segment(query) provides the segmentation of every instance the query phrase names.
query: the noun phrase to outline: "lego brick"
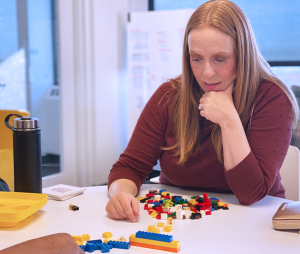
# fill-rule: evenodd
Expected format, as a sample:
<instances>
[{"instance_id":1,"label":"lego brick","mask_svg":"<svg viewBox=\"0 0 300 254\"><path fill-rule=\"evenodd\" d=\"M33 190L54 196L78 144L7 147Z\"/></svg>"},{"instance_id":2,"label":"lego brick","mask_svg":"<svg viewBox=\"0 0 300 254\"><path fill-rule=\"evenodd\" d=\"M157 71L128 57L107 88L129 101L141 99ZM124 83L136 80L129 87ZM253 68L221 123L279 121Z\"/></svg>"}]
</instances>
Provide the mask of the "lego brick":
<instances>
[{"instance_id":1,"label":"lego brick","mask_svg":"<svg viewBox=\"0 0 300 254\"><path fill-rule=\"evenodd\" d=\"M164 223L157 223L157 227L164 227Z\"/></svg>"},{"instance_id":2,"label":"lego brick","mask_svg":"<svg viewBox=\"0 0 300 254\"><path fill-rule=\"evenodd\" d=\"M173 229L172 226L168 225L167 224L164 228L164 232L172 232Z\"/></svg>"},{"instance_id":3,"label":"lego brick","mask_svg":"<svg viewBox=\"0 0 300 254\"><path fill-rule=\"evenodd\" d=\"M148 232L155 233L160 233L160 229L155 227L155 225L149 225L148 228Z\"/></svg>"},{"instance_id":4,"label":"lego brick","mask_svg":"<svg viewBox=\"0 0 300 254\"><path fill-rule=\"evenodd\" d=\"M98 244L102 243L102 240L100 239L96 240L90 240L86 242L88 243Z\"/></svg>"},{"instance_id":5,"label":"lego brick","mask_svg":"<svg viewBox=\"0 0 300 254\"><path fill-rule=\"evenodd\" d=\"M89 253L93 252L97 249L99 248L96 248L96 245L92 243L87 243L85 248L85 252L89 252Z\"/></svg>"},{"instance_id":6,"label":"lego brick","mask_svg":"<svg viewBox=\"0 0 300 254\"><path fill-rule=\"evenodd\" d=\"M69 210L71 210L75 211L79 210L79 207L75 205L69 204Z\"/></svg>"},{"instance_id":7,"label":"lego brick","mask_svg":"<svg viewBox=\"0 0 300 254\"><path fill-rule=\"evenodd\" d=\"M120 241L127 242L127 239L123 236L121 236L119 240Z\"/></svg>"},{"instance_id":8,"label":"lego brick","mask_svg":"<svg viewBox=\"0 0 300 254\"><path fill-rule=\"evenodd\" d=\"M107 231L108 232L104 232L102 235L103 238L112 238L112 233Z\"/></svg>"},{"instance_id":9,"label":"lego brick","mask_svg":"<svg viewBox=\"0 0 300 254\"><path fill-rule=\"evenodd\" d=\"M141 201L142 200L148 198L145 196L142 197L137 197L137 199L140 203Z\"/></svg>"},{"instance_id":10,"label":"lego brick","mask_svg":"<svg viewBox=\"0 0 300 254\"><path fill-rule=\"evenodd\" d=\"M147 200L150 198L146 197L139 200L140 203L144 203L148 201Z\"/></svg>"},{"instance_id":11,"label":"lego brick","mask_svg":"<svg viewBox=\"0 0 300 254\"><path fill-rule=\"evenodd\" d=\"M128 249L130 248L130 244L129 242L113 241L109 241L107 244L112 246L113 248L124 249Z\"/></svg>"},{"instance_id":12,"label":"lego brick","mask_svg":"<svg viewBox=\"0 0 300 254\"><path fill-rule=\"evenodd\" d=\"M84 252L86 247L85 245L79 245L80 249L81 248Z\"/></svg>"},{"instance_id":13,"label":"lego brick","mask_svg":"<svg viewBox=\"0 0 300 254\"><path fill-rule=\"evenodd\" d=\"M176 219L178 219L182 220L183 218L183 214L184 216L185 212L184 210L177 210L176 213Z\"/></svg>"},{"instance_id":14,"label":"lego brick","mask_svg":"<svg viewBox=\"0 0 300 254\"><path fill-rule=\"evenodd\" d=\"M83 234L82 236L84 241L89 241L90 239L90 235L88 234Z\"/></svg>"},{"instance_id":15,"label":"lego brick","mask_svg":"<svg viewBox=\"0 0 300 254\"><path fill-rule=\"evenodd\" d=\"M144 243L154 245L166 247L173 248L179 248L180 246L180 242L178 241L173 240L172 242L168 243L169 242L164 242L153 240L145 239L141 238L137 238L134 233L133 235L130 235L129 240L130 244L132 242Z\"/></svg>"},{"instance_id":16,"label":"lego brick","mask_svg":"<svg viewBox=\"0 0 300 254\"><path fill-rule=\"evenodd\" d=\"M145 239L158 241L167 242L169 243L173 241L173 236L169 235L153 233L141 231L138 231L136 234L136 238L140 238Z\"/></svg>"},{"instance_id":17,"label":"lego brick","mask_svg":"<svg viewBox=\"0 0 300 254\"><path fill-rule=\"evenodd\" d=\"M112 245L108 245L104 243L100 244L99 248L100 246L100 250L102 253L106 253L110 252L110 248L111 250L110 246Z\"/></svg>"},{"instance_id":18,"label":"lego brick","mask_svg":"<svg viewBox=\"0 0 300 254\"><path fill-rule=\"evenodd\" d=\"M172 217L168 217L167 222L168 225L173 225L173 221Z\"/></svg>"},{"instance_id":19,"label":"lego brick","mask_svg":"<svg viewBox=\"0 0 300 254\"><path fill-rule=\"evenodd\" d=\"M171 248L160 246L148 244L140 243L132 242L131 245L134 246L145 248L153 249L158 250L166 251L169 252L178 253L180 250L180 248L176 249L175 248Z\"/></svg>"},{"instance_id":20,"label":"lego brick","mask_svg":"<svg viewBox=\"0 0 300 254\"><path fill-rule=\"evenodd\" d=\"M166 213L161 213L161 219L163 220L167 220L168 218L168 214Z\"/></svg>"}]
</instances>

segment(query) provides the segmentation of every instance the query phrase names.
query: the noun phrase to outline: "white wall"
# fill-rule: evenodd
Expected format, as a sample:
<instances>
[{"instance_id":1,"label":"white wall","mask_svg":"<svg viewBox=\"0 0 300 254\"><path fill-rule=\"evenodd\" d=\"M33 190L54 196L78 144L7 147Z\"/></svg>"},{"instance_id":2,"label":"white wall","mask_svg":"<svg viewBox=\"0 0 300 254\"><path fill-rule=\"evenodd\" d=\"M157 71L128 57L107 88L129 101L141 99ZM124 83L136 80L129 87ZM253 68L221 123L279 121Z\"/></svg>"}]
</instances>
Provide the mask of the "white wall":
<instances>
[{"instance_id":1,"label":"white wall","mask_svg":"<svg viewBox=\"0 0 300 254\"><path fill-rule=\"evenodd\" d=\"M77 178L78 186L85 186L105 184L113 164L117 161L127 144L127 86L126 63L126 28L128 11L144 11L148 9L147 0L59 0L60 15L59 20L61 29L59 41L60 57L60 75L62 126L62 158L63 172L73 171Z\"/></svg>"},{"instance_id":2,"label":"white wall","mask_svg":"<svg viewBox=\"0 0 300 254\"><path fill-rule=\"evenodd\" d=\"M144 11L148 9L147 2L149 1L139 0L135 1L131 0L126 1L112 0L108 1L102 0L103 1L96 0L94 3L94 29L95 67L95 136L95 159L94 184L102 184L107 182L109 171L114 163L118 160L119 156L124 150L127 144L127 124L128 120L127 103L127 93L126 44L126 30L128 13L132 11Z\"/></svg>"}]
</instances>

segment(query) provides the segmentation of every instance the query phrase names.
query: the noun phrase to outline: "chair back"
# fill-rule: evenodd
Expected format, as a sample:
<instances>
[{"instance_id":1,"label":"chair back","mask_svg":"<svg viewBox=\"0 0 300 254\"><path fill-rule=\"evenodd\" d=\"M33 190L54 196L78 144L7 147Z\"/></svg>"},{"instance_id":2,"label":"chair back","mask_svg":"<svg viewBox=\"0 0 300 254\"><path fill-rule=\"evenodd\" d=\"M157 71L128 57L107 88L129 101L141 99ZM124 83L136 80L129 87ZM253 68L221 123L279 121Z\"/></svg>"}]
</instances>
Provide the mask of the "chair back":
<instances>
[{"instance_id":1,"label":"chair back","mask_svg":"<svg viewBox=\"0 0 300 254\"><path fill-rule=\"evenodd\" d=\"M23 116L29 116L29 112L28 112L24 110L0 110L0 178L4 180L7 184L12 192L13 190L14 192L14 175L13 152L13 132L8 128L6 126L4 122L7 115L12 114L17 114ZM9 119L9 123L12 127L13 125L13 119L17 117L11 117L10 121Z\"/></svg>"},{"instance_id":2,"label":"chair back","mask_svg":"<svg viewBox=\"0 0 300 254\"><path fill-rule=\"evenodd\" d=\"M286 198L295 201L299 201L300 199L300 155L298 147L292 146L290 144L287 154L280 170L281 180L282 184L284 187L286 191Z\"/></svg>"}]
</instances>

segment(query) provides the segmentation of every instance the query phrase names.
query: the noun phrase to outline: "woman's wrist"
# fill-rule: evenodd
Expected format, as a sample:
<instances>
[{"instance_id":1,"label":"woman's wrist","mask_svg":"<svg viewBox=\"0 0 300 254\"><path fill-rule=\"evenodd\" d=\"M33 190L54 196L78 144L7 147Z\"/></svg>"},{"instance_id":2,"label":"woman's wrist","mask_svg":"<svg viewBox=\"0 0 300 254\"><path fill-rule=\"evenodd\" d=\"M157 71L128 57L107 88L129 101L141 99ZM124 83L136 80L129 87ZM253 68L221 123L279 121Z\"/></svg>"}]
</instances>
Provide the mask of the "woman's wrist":
<instances>
[{"instance_id":1,"label":"woman's wrist","mask_svg":"<svg viewBox=\"0 0 300 254\"><path fill-rule=\"evenodd\" d=\"M109 193L110 197L111 197L118 194L118 193L123 192L128 193L134 196L138 195L137 194L137 188L136 184L132 181L128 179L118 179L111 184L109 188Z\"/></svg>"}]
</instances>

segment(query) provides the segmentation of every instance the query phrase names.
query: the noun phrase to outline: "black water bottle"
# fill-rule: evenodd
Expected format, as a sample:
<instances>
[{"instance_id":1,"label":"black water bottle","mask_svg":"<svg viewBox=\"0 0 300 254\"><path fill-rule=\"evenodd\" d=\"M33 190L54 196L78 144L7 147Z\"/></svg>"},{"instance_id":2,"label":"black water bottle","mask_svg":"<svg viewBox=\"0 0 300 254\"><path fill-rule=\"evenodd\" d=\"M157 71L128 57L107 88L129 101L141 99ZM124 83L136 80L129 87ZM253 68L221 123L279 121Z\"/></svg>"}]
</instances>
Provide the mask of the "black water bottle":
<instances>
[{"instance_id":1,"label":"black water bottle","mask_svg":"<svg viewBox=\"0 0 300 254\"><path fill-rule=\"evenodd\" d=\"M41 163L41 140L40 136L41 134L40 129L38 125L38 120L30 117L17 115L15 114L9 114L5 119L5 123L7 127L13 131L13 143L14 165L14 180L15 192L42 193ZM13 127L9 125L9 120L11 116L16 116L20 118L14 118L14 125Z\"/></svg>"}]
</instances>

